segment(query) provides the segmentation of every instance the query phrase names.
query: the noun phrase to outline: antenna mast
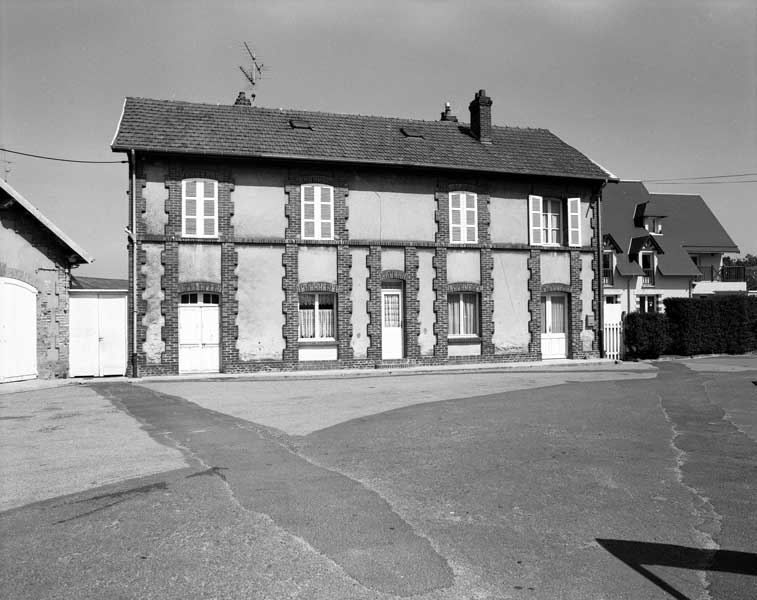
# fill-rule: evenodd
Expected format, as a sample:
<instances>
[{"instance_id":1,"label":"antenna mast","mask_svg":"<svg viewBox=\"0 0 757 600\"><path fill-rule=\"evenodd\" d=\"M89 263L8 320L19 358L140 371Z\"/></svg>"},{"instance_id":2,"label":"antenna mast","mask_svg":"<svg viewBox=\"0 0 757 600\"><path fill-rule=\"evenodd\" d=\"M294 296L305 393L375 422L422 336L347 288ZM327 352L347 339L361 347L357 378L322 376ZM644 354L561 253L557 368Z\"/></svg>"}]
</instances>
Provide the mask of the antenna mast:
<instances>
[{"instance_id":1,"label":"antenna mast","mask_svg":"<svg viewBox=\"0 0 757 600\"><path fill-rule=\"evenodd\" d=\"M261 63L259 63L254 53L250 48L246 41L243 43L251 62L250 67L246 69L245 67L239 66L240 71L242 72L253 90L250 95L253 102L256 96L254 90L258 80L262 78L262 72L265 66Z\"/></svg>"}]
</instances>

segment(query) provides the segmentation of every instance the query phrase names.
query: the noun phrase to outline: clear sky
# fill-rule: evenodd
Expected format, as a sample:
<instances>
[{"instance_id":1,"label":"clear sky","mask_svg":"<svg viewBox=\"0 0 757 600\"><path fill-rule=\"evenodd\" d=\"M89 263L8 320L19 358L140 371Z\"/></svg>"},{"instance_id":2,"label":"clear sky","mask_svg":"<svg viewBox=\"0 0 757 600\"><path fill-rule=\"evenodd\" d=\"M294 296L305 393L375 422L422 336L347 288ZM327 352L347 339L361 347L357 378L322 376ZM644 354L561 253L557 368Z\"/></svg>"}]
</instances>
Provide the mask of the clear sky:
<instances>
[{"instance_id":1,"label":"clear sky","mask_svg":"<svg viewBox=\"0 0 757 600\"><path fill-rule=\"evenodd\" d=\"M257 105L437 120L446 100L462 120L468 120L467 104L481 87L493 98L493 121L499 125L546 127L622 179L661 179L757 172L756 87L757 0L647 0L478 1L408 0L230 1L0 0L0 146L32 153L87 160L117 160L110 147L125 95L230 104L247 85L237 66L247 64L242 42L248 40L268 69L257 87ZM8 181L97 259L78 271L80 275L126 277L127 165L81 165L53 162L0 153L10 163ZM757 254L757 175L749 183L669 185L647 185L651 191L701 194L743 252Z\"/></svg>"}]
</instances>

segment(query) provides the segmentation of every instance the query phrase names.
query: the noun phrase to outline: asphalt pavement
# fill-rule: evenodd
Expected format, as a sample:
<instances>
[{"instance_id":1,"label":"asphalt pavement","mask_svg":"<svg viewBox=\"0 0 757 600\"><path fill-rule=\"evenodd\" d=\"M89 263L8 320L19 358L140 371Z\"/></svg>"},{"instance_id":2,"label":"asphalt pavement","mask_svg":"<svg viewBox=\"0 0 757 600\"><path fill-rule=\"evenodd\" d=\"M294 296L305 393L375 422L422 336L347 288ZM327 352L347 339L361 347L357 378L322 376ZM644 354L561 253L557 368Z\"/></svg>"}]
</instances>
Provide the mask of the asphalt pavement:
<instances>
[{"instance_id":1,"label":"asphalt pavement","mask_svg":"<svg viewBox=\"0 0 757 600\"><path fill-rule=\"evenodd\" d=\"M692 365L668 361L640 370L575 369L567 373L455 373L315 381L119 382L90 384L90 390L130 424L133 439L160 456L182 457L154 471L149 453L141 459L148 474L30 503L0 513L0 574L4 598L509 598L706 599L755 597L757 583L757 445L755 416L757 360L748 356L738 364L718 359ZM102 442L104 462L112 462L113 448L130 457L130 442L116 437Z\"/></svg>"}]
</instances>

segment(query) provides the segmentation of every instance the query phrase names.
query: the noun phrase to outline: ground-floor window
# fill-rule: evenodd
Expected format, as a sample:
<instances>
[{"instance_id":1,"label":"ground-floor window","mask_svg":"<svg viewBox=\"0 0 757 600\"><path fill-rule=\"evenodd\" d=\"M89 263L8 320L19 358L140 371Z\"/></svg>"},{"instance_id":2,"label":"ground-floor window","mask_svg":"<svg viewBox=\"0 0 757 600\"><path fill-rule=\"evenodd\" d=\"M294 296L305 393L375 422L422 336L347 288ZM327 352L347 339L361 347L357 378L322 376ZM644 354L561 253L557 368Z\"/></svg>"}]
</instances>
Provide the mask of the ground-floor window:
<instances>
[{"instance_id":1,"label":"ground-floor window","mask_svg":"<svg viewBox=\"0 0 757 600\"><path fill-rule=\"evenodd\" d=\"M638 296L639 308L639 312L644 313L654 313L658 312L658 301L657 296L653 295L642 295Z\"/></svg>"},{"instance_id":2,"label":"ground-floor window","mask_svg":"<svg viewBox=\"0 0 757 600\"><path fill-rule=\"evenodd\" d=\"M304 293L299 295L299 339L317 339L331 340L335 339L335 302L333 293Z\"/></svg>"},{"instance_id":3,"label":"ground-floor window","mask_svg":"<svg viewBox=\"0 0 757 600\"><path fill-rule=\"evenodd\" d=\"M450 293L448 296L449 318L449 336L479 336L479 293Z\"/></svg>"}]
</instances>

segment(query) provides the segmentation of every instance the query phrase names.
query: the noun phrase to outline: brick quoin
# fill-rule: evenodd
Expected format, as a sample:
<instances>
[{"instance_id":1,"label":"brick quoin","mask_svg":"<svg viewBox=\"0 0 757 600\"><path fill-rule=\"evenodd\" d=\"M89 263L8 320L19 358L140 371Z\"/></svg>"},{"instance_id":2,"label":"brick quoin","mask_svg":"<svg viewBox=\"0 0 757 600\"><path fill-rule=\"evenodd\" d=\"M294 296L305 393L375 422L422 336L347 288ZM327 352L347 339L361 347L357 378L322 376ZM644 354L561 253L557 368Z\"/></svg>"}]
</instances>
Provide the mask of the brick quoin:
<instances>
[{"instance_id":1,"label":"brick quoin","mask_svg":"<svg viewBox=\"0 0 757 600\"><path fill-rule=\"evenodd\" d=\"M541 321L542 317L541 312L541 261L540 250L533 248L527 261L527 267L530 273L528 284L530 295L528 306L530 314L529 329L530 334L529 353L541 360L541 333L542 325Z\"/></svg>"},{"instance_id":2,"label":"brick quoin","mask_svg":"<svg viewBox=\"0 0 757 600\"><path fill-rule=\"evenodd\" d=\"M370 340L370 344L367 350L367 358L372 361L381 361L382 357L382 325L381 302L381 246L370 246L369 251L366 257L366 265L368 269L368 279L366 283L369 294L369 298L367 304L367 311L369 320L368 325L368 336Z\"/></svg>"},{"instance_id":3,"label":"brick quoin","mask_svg":"<svg viewBox=\"0 0 757 600\"><path fill-rule=\"evenodd\" d=\"M419 261L416 247L406 247L404 258L405 284L405 335L406 341L405 346L406 358L416 360L421 357L419 344L420 326L420 305L418 297L420 285L418 277Z\"/></svg>"}]
</instances>

